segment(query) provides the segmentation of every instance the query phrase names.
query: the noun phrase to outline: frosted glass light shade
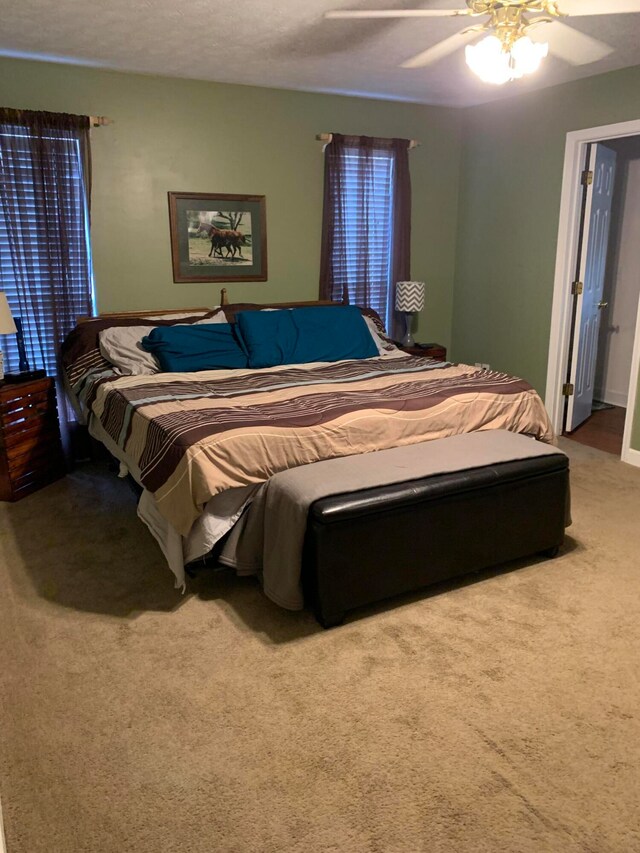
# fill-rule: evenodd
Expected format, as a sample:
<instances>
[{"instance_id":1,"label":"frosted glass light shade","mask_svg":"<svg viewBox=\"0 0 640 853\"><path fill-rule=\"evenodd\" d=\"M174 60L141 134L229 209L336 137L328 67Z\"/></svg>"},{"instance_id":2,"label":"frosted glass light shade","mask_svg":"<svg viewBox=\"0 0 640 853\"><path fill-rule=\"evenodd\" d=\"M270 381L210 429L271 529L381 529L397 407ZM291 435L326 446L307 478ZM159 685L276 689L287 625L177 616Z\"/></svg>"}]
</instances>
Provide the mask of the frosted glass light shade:
<instances>
[{"instance_id":1,"label":"frosted glass light shade","mask_svg":"<svg viewBox=\"0 0 640 853\"><path fill-rule=\"evenodd\" d=\"M413 313L421 311L424 306L425 286L424 282L416 281L401 281L396 283L396 290L395 307L397 311Z\"/></svg>"},{"instance_id":2,"label":"frosted glass light shade","mask_svg":"<svg viewBox=\"0 0 640 853\"><path fill-rule=\"evenodd\" d=\"M0 292L0 334L11 334L16 333L17 329L8 303L6 295L4 292Z\"/></svg>"},{"instance_id":3,"label":"frosted glass light shade","mask_svg":"<svg viewBox=\"0 0 640 853\"><path fill-rule=\"evenodd\" d=\"M548 43L533 42L528 36L522 36L516 40L510 50L506 49L500 39L495 36L488 36L475 45L468 45L465 50L466 62L473 72L484 82L496 85L501 85L512 80L521 78L525 75L535 72L539 67L542 59L548 55Z\"/></svg>"},{"instance_id":4,"label":"frosted glass light shade","mask_svg":"<svg viewBox=\"0 0 640 853\"><path fill-rule=\"evenodd\" d=\"M476 75L484 82L496 85L501 85L511 80L511 70L509 66L509 54L503 50L501 41L495 36L488 36L475 45L468 45L465 50L465 57L467 64Z\"/></svg>"},{"instance_id":5,"label":"frosted glass light shade","mask_svg":"<svg viewBox=\"0 0 640 853\"><path fill-rule=\"evenodd\" d=\"M520 77L535 72L540 66L542 59L548 55L548 43L535 43L527 36L523 36L515 42L511 50L512 64L515 76Z\"/></svg>"}]
</instances>

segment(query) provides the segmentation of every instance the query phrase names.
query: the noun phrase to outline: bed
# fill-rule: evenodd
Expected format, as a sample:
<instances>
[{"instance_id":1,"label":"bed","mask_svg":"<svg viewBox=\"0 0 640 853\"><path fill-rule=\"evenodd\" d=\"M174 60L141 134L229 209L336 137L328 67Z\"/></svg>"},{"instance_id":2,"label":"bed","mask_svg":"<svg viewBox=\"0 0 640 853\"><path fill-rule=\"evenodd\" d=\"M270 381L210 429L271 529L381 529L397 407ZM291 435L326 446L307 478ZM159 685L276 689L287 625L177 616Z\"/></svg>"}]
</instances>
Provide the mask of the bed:
<instances>
[{"instance_id":1,"label":"bed","mask_svg":"<svg viewBox=\"0 0 640 853\"><path fill-rule=\"evenodd\" d=\"M90 433L120 461L122 474L129 473L143 489L137 512L156 539L179 586L185 588L185 565L205 555L226 536L220 562L235 566L233 528L262 485L278 472L324 460L406 446L478 430L505 429L553 444L553 430L540 397L528 383L514 376L461 364L442 363L401 353L388 339L375 312L363 311L371 335L376 337L377 355L367 358L279 365L270 367L125 374L106 358L98 342L100 333L110 328L221 322L233 324L244 311L275 310L320 303L295 303L264 305L225 305L224 292L221 307L178 312L142 312L134 314L105 315L79 323L66 341L62 353L69 392Z\"/></svg>"}]
</instances>

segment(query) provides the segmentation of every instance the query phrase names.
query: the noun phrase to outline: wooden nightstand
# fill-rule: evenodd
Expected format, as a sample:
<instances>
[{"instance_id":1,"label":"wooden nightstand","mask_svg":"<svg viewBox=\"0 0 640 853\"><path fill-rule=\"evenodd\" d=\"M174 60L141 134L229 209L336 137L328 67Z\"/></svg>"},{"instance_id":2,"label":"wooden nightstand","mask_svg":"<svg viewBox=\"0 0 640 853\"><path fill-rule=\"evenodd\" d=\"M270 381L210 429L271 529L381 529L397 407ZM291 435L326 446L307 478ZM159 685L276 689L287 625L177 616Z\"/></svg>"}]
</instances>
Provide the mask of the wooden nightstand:
<instances>
[{"instance_id":1,"label":"wooden nightstand","mask_svg":"<svg viewBox=\"0 0 640 853\"><path fill-rule=\"evenodd\" d=\"M446 361L446 356L447 354L446 347L436 343L429 343L427 344L417 344L412 347L408 347L398 346L402 351L415 356L419 356L428 357L440 361Z\"/></svg>"},{"instance_id":2,"label":"wooden nightstand","mask_svg":"<svg viewBox=\"0 0 640 853\"><path fill-rule=\"evenodd\" d=\"M42 378L16 384L0 383L0 500L16 501L63 476L66 469L61 443L57 411L54 379Z\"/></svg>"}]
</instances>

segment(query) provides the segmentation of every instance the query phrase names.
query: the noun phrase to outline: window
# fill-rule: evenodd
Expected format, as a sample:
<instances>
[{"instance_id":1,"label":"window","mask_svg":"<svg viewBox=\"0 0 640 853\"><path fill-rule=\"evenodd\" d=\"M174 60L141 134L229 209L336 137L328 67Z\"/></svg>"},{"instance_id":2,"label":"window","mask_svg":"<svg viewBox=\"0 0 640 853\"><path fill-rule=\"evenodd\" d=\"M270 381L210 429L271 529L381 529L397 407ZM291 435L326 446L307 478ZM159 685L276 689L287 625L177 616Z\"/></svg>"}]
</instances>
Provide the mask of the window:
<instances>
[{"instance_id":1,"label":"window","mask_svg":"<svg viewBox=\"0 0 640 853\"><path fill-rule=\"evenodd\" d=\"M387 328L391 328L392 310L391 256L393 243L393 218L394 194L393 180L394 160L393 152L379 151L372 157L365 178L362 183L358 152L353 151L345 156L345 179L343 184L344 228L341 235L345 242L344 251L340 252L335 268L345 276L349 293L349 301L356 304L359 294L367 290L367 307L373 308L381 317ZM346 263L346 268L340 268L341 263Z\"/></svg>"},{"instance_id":2,"label":"window","mask_svg":"<svg viewBox=\"0 0 640 853\"><path fill-rule=\"evenodd\" d=\"M408 140L344 136L333 133L332 140L325 150L325 189L321 267L321 298L371 307L379 314L389 331L393 333L395 281L409 279L410 213L410 187L408 167Z\"/></svg>"},{"instance_id":3,"label":"window","mask_svg":"<svg viewBox=\"0 0 640 853\"><path fill-rule=\"evenodd\" d=\"M38 133L18 124L0 123L0 289L6 293L13 315L22 319L27 357L31 368L44 368L49 375L57 375L57 355L61 339L74 325L77 316L93 312L93 293L88 224L88 208L80 132L67 129L47 128ZM19 371L19 358L15 335L3 335L0 340L5 357L5 371Z\"/></svg>"}]
</instances>

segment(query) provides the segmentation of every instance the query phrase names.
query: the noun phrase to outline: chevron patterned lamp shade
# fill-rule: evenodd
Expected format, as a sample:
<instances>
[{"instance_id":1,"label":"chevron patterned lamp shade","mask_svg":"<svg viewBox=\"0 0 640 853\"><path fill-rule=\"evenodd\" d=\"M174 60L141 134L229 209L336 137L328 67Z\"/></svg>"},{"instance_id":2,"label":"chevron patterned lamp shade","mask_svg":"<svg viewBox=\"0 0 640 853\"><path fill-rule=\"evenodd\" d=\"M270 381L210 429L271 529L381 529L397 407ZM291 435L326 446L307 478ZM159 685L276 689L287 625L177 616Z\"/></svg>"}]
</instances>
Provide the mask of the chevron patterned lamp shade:
<instances>
[{"instance_id":1,"label":"chevron patterned lamp shade","mask_svg":"<svg viewBox=\"0 0 640 853\"><path fill-rule=\"evenodd\" d=\"M415 343L411 334L411 315L422 310L424 306L425 288L424 282L416 281L401 281L396 283L396 292L395 307L397 311L405 313L405 320L406 326L405 335L402 341L402 345L406 347L414 346Z\"/></svg>"},{"instance_id":2,"label":"chevron patterned lamp shade","mask_svg":"<svg viewBox=\"0 0 640 853\"><path fill-rule=\"evenodd\" d=\"M416 281L401 281L396 283L396 299L395 306L397 311L413 313L421 311L424 306L425 286L424 282Z\"/></svg>"}]
</instances>

